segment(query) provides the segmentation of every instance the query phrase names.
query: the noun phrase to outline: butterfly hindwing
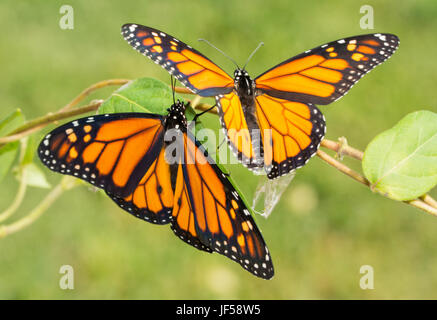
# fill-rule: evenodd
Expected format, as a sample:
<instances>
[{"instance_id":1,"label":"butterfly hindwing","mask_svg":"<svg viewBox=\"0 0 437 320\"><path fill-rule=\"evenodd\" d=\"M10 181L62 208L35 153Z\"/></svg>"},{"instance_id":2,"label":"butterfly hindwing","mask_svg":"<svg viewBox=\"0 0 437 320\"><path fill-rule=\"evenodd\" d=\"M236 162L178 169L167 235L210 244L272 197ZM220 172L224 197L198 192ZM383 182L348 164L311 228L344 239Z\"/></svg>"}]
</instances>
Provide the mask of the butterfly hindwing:
<instances>
[{"instance_id":1,"label":"butterfly hindwing","mask_svg":"<svg viewBox=\"0 0 437 320\"><path fill-rule=\"evenodd\" d=\"M165 149L162 149L159 155L149 168L132 193L126 197L121 197L108 193L109 196L124 210L139 218L155 224L166 224L170 223L174 197L173 187L171 181L171 173L170 166L165 159Z\"/></svg>"},{"instance_id":2,"label":"butterfly hindwing","mask_svg":"<svg viewBox=\"0 0 437 320\"><path fill-rule=\"evenodd\" d=\"M233 79L220 68L199 52L177 39L159 30L144 26L135 24L126 24L122 26L122 34L126 41L136 50L145 55L164 68L188 88L195 93L202 96L216 96L214 95L229 93L233 87Z\"/></svg>"},{"instance_id":3,"label":"butterfly hindwing","mask_svg":"<svg viewBox=\"0 0 437 320\"><path fill-rule=\"evenodd\" d=\"M196 214L195 209L192 205L188 189L189 188L189 184L185 182L182 165L180 164L177 171L177 177L175 189L175 199L172 214L172 229L177 237L198 249L211 253L212 251L211 247L207 244L203 243L200 239L198 231L195 225L196 221L195 220Z\"/></svg>"},{"instance_id":4,"label":"butterfly hindwing","mask_svg":"<svg viewBox=\"0 0 437 320\"><path fill-rule=\"evenodd\" d=\"M325 105L330 103L345 95L352 86L363 76L375 67L389 58L398 48L399 40L394 34L369 34L337 40L313 49L285 61L265 72L255 79L257 89L272 96L292 101Z\"/></svg>"},{"instance_id":5,"label":"butterfly hindwing","mask_svg":"<svg viewBox=\"0 0 437 320\"><path fill-rule=\"evenodd\" d=\"M164 129L162 124L163 116L138 113L98 115L80 119L70 122L55 129L44 138L39 147L38 153L41 160L50 170L77 177L105 190L107 193L121 197L127 197L133 192L149 167L158 156L163 144Z\"/></svg>"},{"instance_id":6,"label":"butterfly hindwing","mask_svg":"<svg viewBox=\"0 0 437 320\"><path fill-rule=\"evenodd\" d=\"M179 167L175 195L175 204L173 212L173 228L175 233L189 243L195 240L197 246L201 243L206 247L230 258L252 273L260 277L268 279L272 277L274 273L270 255L266 245L249 211L236 190L226 176L206 153L204 147L189 133L185 133L184 137L185 143L185 160Z\"/></svg>"},{"instance_id":7,"label":"butterfly hindwing","mask_svg":"<svg viewBox=\"0 0 437 320\"><path fill-rule=\"evenodd\" d=\"M303 166L317 152L320 143L324 136L326 130L324 117L317 107L312 104L306 103L296 102L275 98L264 94L256 97L256 112L263 141L263 154L268 178L272 179L283 175Z\"/></svg>"},{"instance_id":8,"label":"butterfly hindwing","mask_svg":"<svg viewBox=\"0 0 437 320\"><path fill-rule=\"evenodd\" d=\"M252 125L256 120L252 122L245 116L239 97L235 92L228 93L230 94L216 96L216 101L221 124L224 130L229 144L237 159L248 168L255 170L263 166L262 153L262 143L260 140L260 135L255 132L257 125Z\"/></svg>"}]
</instances>

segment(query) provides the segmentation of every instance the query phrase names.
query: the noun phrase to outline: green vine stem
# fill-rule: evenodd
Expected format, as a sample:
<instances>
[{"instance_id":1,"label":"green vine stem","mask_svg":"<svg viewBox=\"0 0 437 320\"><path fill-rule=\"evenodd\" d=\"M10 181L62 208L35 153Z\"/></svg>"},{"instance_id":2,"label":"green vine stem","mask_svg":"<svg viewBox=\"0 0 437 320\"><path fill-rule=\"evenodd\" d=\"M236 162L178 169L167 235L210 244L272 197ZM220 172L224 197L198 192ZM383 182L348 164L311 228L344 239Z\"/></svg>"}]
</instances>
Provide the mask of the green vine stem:
<instances>
[{"instance_id":1,"label":"green vine stem","mask_svg":"<svg viewBox=\"0 0 437 320\"><path fill-rule=\"evenodd\" d=\"M363 160L364 153L361 151L351 147L347 144L347 141L345 137L340 137L339 139L339 143L325 139L321 142L321 146L331 150L335 151L340 159L342 159L344 155L354 158L361 161Z\"/></svg>"},{"instance_id":2,"label":"green vine stem","mask_svg":"<svg viewBox=\"0 0 437 320\"><path fill-rule=\"evenodd\" d=\"M20 152L19 161L21 165L19 166L19 170L18 174L20 178L19 181L20 181L18 190L14 199L10 206L0 214L0 223L6 220L12 216L16 211L19 207L23 201L26 193L27 187L27 171L23 167L23 162L28 144L28 140L29 139L25 138L20 141Z\"/></svg>"},{"instance_id":3,"label":"green vine stem","mask_svg":"<svg viewBox=\"0 0 437 320\"><path fill-rule=\"evenodd\" d=\"M53 203L56 200L66 191L80 185L80 182L76 179L72 177L68 176L64 176L60 183L50 191L47 195L29 214L15 222L11 224L7 225L0 225L0 239L17 232L28 226L38 219Z\"/></svg>"},{"instance_id":4,"label":"green vine stem","mask_svg":"<svg viewBox=\"0 0 437 320\"><path fill-rule=\"evenodd\" d=\"M80 108L75 109L71 110L61 111L43 116L29 121L24 124L15 130L7 136L0 138L0 147L8 143L19 140L43 128L47 125L56 121L97 110L104 100L96 100L87 105Z\"/></svg>"},{"instance_id":5,"label":"green vine stem","mask_svg":"<svg viewBox=\"0 0 437 320\"><path fill-rule=\"evenodd\" d=\"M419 198L424 201L426 203L432 207L437 209L437 201L427 194L424 195Z\"/></svg>"},{"instance_id":6,"label":"green vine stem","mask_svg":"<svg viewBox=\"0 0 437 320\"><path fill-rule=\"evenodd\" d=\"M0 223L4 221L13 215L19 207L24 199L25 194L27 189L26 177L22 176L20 181L18 190L16 195L11 205L4 211L0 214ZM23 170L22 175L23 175L27 174Z\"/></svg>"},{"instance_id":7,"label":"green vine stem","mask_svg":"<svg viewBox=\"0 0 437 320\"><path fill-rule=\"evenodd\" d=\"M368 187L372 189L371 183L363 176L348 167L339 161L333 158L324 152L318 149L317 154L318 158L319 157L327 163L355 180ZM436 201L428 195L424 196L427 200L427 203L421 199L416 199L408 201L402 201L405 203L415 207L424 211L432 215L437 216L437 206L431 204ZM336 143L332 141L328 141L331 143Z\"/></svg>"},{"instance_id":8,"label":"green vine stem","mask_svg":"<svg viewBox=\"0 0 437 320\"><path fill-rule=\"evenodd\" d=\"M126 79L107 79L109 80L104 80L96 83L92 85L84 90L70 102L58 111L66 111L71 109L90 94L95 91L104 87L115 85L123 85L127 83L132 80Z\"/></svg>"},{"instance_id":9,"label":"green vine stem","mask_svg":"<svg viewBox=\"0 0 437 320\"><path fill-rule=\"evenodd\" d=\"M19 140L43 128L47 125L56 121L82 114L97 110L103 102L103 100L96 100L85 106L71 110L76 105L94 91L108 86L117 85L123 85L132 80L126 79L108 79L95 83L84 90L71 101L57 112L53 114L46 115L27 122L13 131L5 137L0 137L0 147L8 143ZM180 93L193 94L190 90L180 87L176 87L175 91ZM206 104L200 103L196 106L201 110L206 110L211 107ZM218 114L216 110L211 110L212 113Z\"/></svg>"}]
</instances>

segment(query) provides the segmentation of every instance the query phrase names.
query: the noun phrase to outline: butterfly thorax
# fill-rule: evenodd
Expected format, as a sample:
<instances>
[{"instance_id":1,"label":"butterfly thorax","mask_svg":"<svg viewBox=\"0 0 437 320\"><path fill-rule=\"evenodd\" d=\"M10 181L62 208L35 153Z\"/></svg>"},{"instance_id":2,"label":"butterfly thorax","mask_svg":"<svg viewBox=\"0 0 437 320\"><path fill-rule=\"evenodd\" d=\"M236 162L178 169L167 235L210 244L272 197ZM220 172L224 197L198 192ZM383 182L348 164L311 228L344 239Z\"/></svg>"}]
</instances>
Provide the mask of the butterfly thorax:
<instances>
[{"instance_id":1,"label":"butterfly thorax","mask_svg":"<svg viewBox=\"0 0 437 320\"><path fill-rule=\"evenodd\" d=\"M255 88L255 83L250 77L246 70L242 69L237 69L234 73L234 89L239 97L244 114L248 122L249 129L251 129L250 123L252 117L254 121ZM258 127L254 127L254 129Z\"/></svg>"},{"instance_id":2,"label":"butterfly thorax","mask_svg":"<svg viewBox=\"0 0 437 320\"><path fill-rule=\"evenodd\" d=\"M178 100L167 110L168 114L165 120L165 130L167 131L173 129L182 129L187 127L187 122L185 114L186 106L184 103L179 100Z\"/></svg>"},{"instance_id":3,"label":"butterfly thorax","mask_svg":"<svg viewBox=\"0 0 437 320\"><path fill-rule=\"evenodd\" d=\"M253 104L255 88L255 83L250 77L246 70L241 69L237 69L234 73L234 87L240 99L243 106L247 106Z\"/></svg>"}]
</instances>

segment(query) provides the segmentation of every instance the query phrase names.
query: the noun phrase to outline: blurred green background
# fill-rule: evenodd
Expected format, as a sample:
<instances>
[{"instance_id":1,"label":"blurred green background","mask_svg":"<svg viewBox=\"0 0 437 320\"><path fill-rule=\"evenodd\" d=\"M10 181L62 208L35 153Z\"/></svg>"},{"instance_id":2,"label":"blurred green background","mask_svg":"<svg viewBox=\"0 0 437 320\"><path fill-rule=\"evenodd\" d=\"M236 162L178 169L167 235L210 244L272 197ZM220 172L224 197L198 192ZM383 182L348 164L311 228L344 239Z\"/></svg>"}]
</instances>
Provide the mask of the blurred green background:
<instances>
[{"instance_id":1,"label":"blurred green background","mask_svg":"<svg viewBox=\"0 0 437 320\"><path fill-rule=\"evenodd\" d=\"M276 273L271 281L261 280L244 271L239 265L220 255L203 253L176 239L169 227L144 223L121 210L108 198L83 186L66 193L34 224L20 232L0 240L0 299L94 299L98 298L169 299L328 299L437 298L437 219L409 206L381 197L330 167L315 156L296 176L268 220L257 216L257 222L271 251ZM1 119L16 108L22 108L28 120L58 110L86 87L102 79L152 76L169 83L168 73L131 49L120 35L121 24L135 22L161 29L192 45L232 74L234 66L219 53L196 39L206 38L242 64L260 40L266 43L250 62L248 70L253 77L291 56L329 41L352 35L375 32L392 32L401 38L400 48L391 59L361 80L346 97L329 106L321 106L327 121L327 138L333 140L345 135L352 146L363 149L376 134L391 127L408 113L421 109L437 111L437 65L434 59L437 55L437 4L434 0L401 2L389 1L244 1L83 1L20 1L2 0L0 4ZM247 198L252 198L258 179L238 164L229 169ZM0 185L0 210L8 207L19 185L10 173ZM43 199L48 190L31 189L14 220L25 215ZM61 265L73 265L75 272L75 289L63 291L59 287ZM375 290L362 290L359 285L361 265L372 265L375 273ZM68 3L74 7L74 30L60 30L60 6ZM360 30L360 6L373 5L375 30ZM106 98L114 88L108 88L93 94L92 98ZM44 169L51 183L55 185L62 177ZM207 125L218 128L218 119L208 115L204 119ZM345 163L359 170L359 163L346 159Z\"/></svg>"}]
</instances>

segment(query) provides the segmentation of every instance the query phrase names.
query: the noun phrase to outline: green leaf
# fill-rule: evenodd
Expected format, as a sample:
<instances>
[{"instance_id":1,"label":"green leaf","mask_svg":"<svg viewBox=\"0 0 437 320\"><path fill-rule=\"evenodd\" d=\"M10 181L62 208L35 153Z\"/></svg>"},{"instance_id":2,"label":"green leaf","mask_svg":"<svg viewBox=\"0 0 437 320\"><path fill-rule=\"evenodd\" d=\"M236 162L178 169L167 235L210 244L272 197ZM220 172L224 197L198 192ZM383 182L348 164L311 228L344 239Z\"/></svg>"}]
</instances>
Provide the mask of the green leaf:
<instances>
[{"instance_id":1,"label":"green leaf","mask_svg":"<svg viewBox=\"0 0 437 320\"><path fill-rule=\"evenodd\" d=\"M378 135L368 146L364 154L363 165L364 174L371 183L373 189L386 195L393 199L402 201L414 199L425 194L437 184L437 114L430 111L419 111L407 115L397 124L392 128Z\"/></svg>"},{"instance_id":2,"label":"green leaf","mask_svg":"<svg viewBox=\"0 0 437 320\"><path fill-rule=\"evenodd\" d=\"M48 182L45 175L44 171L39 168L33 161L37 148L37 142L35 136L32 135L28 137L21 141L23 143L22 148L25 147L24 153L22 150L22 155L20 161L19 167L17 169L17 178L26 180L24 182L29 186L41 188L50 188L51 186Z\"/></svg>"},{"instance_id":3,"label":"green leaf","mask_svg":"<svg viewBox=\"0 0 437 320\"><path fill-rule=\"evenodd\" d=\"M24 114L23 116L21 109L17 109L11 113L3 119L0 122L0 137L1 137L5 136L11 132L20 125L24 123Z\"/></svg>"},{"instance_id":4,"label":"green leaf","mask_svg":"<svg viewBox=\"0 0 437 320\"><path fill-rule=\"evenodd\" d=\"M10 169L16 157L17 152L19 147L19 141L15 141L0 147L0 182ZM15 129L23 123L24 123L24 117L20 109L17 109L2 120L0 122L0 137L4 137Z\"/></svg>"},{"instance_id":5,"label":"green leaf","mask_svg":"<svg viewBox=\"0 0 437 320\"><path fill-rule=\"evenodd\" d=\"M152 113L164 115L167 114L167 110L173 103L173 97L171 88L169 86L158 80L150 78L141 78L130 82L120 88L111 95L101 106L98 111L99 114L113 113L136 112Z\"/></svg>"},{"instance_id":6,"label":"green leaf","mask_svg":"<svg viewBox=\"0 0 437 320\"><path fill-rule=\"evenodd\" d=\"M26 149L22 157L20 165L22 166L27 164L32 163L37 150L37 141L35 135L31 135L27 137Z\"/></svg>"},{"instance_id":7,"label":"green leaf","mask_svg":"<svg viewBox=\"0 0 437 320\"><path fill-rule=\"evenodd\" d=\"M48 182L43 171L35 164L34 163L30 163L23 166L22 170L23 170L21 177L25 179L25 183L29 186L41 188L50 188L51 186Z\"/></svg>"},{"instance_id":8,"label":"green leaf","mask_svg":"<svg viewBox=\"0 0 437 320\"><path fill-rule=\"evenodd\" d=\"M172 89L166 84L158 80L151 78L141 78L132 81L123 86L113 93L101 106L98 111L99 114L114 113L135 112L152 113L156 114L167 115L168 113L167 109L173 104L174 99L183 100L177 93L173 99ZM186 116L188 121L192 120L196 114L192 107L188 106L186 110ZM196 122L196 132L204 128L199 120Z\"/></svg>"},{"instance_id":9,"label":"green leaf","mask_svg":"<svg viewBox=\"0 0 437 320\"><path fill-rule=\"evenodd\" d=\"M16 155L18 151L19 145L19 141L15 141L15 142L8 143L8 144L0 148L0 181L2 180L10 169L16 157Z\"/></svg>"}]
</instances>

